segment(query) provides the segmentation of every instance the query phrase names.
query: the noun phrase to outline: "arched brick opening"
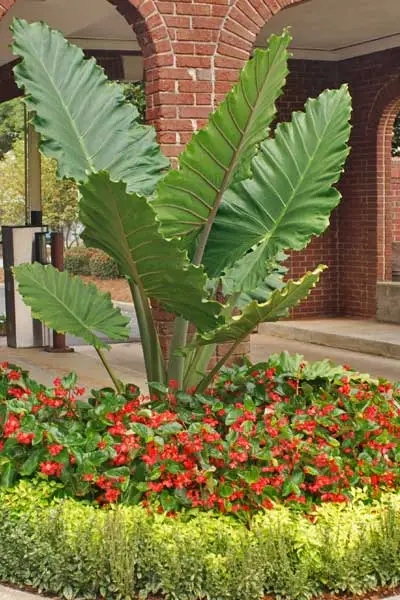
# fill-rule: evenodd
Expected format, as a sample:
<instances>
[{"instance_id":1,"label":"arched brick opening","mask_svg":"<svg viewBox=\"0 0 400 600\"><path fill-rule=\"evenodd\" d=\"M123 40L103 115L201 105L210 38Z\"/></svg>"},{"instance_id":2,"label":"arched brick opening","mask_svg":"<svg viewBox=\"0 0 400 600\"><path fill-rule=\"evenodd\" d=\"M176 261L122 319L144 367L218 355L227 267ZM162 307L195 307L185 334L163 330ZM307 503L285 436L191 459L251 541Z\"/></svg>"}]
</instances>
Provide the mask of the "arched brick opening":
<instances>
[{"instance_id":1,"label":"arched brick opening","mask_svg":"<svg viewBox=\"0 0 400 600\"><path fill-rule=\"evenodd\" d=\"M162 13L153 0L108 0L132 27L141 48L143 55L146 80L146 91L148 112L147 117L148 121L153 122L157 127L157 120L162 114L156 94L160 86L155 83L159 77L156 71L161 67L172 66L174 61L172 48L168 30ZM1 20L17 0L0 0L0 20Z\"/></svg>"},{"instance_id":2,"label":"arched brick opening","mask_svg":"<svg viewBox=\"0 0 400 600\"><path fill-rule=\"evenodd\" d=\"M378 93L371 107L366 129L366 135L376 146L376 245L377 254L376 275L378 281L392 281L393 262L392 247L395 215L391 185L392 173L392 142L394 122L400 111L400 77L398 76L389 80Z\"/></svg>"},{"instance_id":3,"label":"arched brick opening","mask_svg":"<svg viewBox=\"0 0 400 600\"><path fill-rule=\"evenodd\" d=\"M240 68L244 65L255 45L258 36L267 22L274 18L281 10L290 11L291 6L308 0L237 0L227 10L217 39L216 51L212 62L214 86L214 104L220 102L236 80ZM337 245L338 239L337 214L333 214L328 232L321 237L313 240L307 250L291 254L287 263L290 277L299 278L308 270L313 268L322 261L329 267L322 277L321 281L308 300L292 312L293 317L310 317L320 315L333 316L338 314L339 306ZM308 97L316 96L326 88L337 86L336 71L325 61L289 61L289 74L284 95L278 103L278 120L290 120L293 110L302 110Z\"/></svg>"},{"instance_id":4,"label":"arched brick opening","mask_svg":"<svg viewBox=\"0 0 400 600\"><path fill-rule=\"evenodd\" d=\"M254 47L257 37L266 23L281 10L307 0L237 0L229 7L220 7L226 11L221 10L223 18L217 38L215 52L212 62L213 80L214 84L213 91L213 104L218 104L229 90L237 78L239 71L244 65Z\"/></svg>"},{"instance_id":5,"label":"arched brick opening","mask_svg":"<svg viewBox=\"0 0 400 600\"><path fill-rule=\"evenodd\" d=\"M147 113L147 121L153 123L158 128L158 120L162 115L162 110L157 93L160 87L159 80L159 68L172 66L174 62L173 52L169 32L163 14L157 7L157 3L152 0L108 0L129 23L135 33L143 54L146 91Z\"/></svg>"}]
</instances>

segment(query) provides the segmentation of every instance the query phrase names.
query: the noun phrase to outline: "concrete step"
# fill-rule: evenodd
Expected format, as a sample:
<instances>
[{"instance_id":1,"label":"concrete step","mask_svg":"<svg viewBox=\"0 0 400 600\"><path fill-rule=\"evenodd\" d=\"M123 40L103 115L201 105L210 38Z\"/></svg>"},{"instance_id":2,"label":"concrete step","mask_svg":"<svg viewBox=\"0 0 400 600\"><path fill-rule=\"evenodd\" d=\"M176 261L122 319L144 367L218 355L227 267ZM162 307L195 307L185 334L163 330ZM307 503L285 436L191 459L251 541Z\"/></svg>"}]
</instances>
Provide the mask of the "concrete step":
<instances>
[{"instance_id":1,"label":"concrete step","mask_svg":"<svg viewBox=\"0 0 400 600\"><path fill-rule=\"evenodd\" d=\"M265 323L261 325L259 331L264 334L293 340L337 348L395 359L400 359L400 325L383 323L372 320L345 319L333 318L331 319L317 319L290 321L283 321L275 323Z\"/></svg>"}]
</instances>

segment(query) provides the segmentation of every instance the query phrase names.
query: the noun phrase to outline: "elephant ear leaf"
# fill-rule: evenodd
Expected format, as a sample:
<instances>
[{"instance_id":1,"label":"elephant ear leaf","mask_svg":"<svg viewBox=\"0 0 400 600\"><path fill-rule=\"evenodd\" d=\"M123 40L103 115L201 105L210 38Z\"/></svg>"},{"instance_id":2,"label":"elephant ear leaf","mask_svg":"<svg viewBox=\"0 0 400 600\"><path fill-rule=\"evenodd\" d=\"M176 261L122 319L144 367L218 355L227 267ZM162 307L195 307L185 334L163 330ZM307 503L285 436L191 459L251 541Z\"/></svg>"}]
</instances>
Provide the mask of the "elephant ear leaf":
<instances>
[{"instance_id":1,"label":"elephant ear leaf","mask_svg":"<svg viewBox=\"0 0 400 600\"><path fill-rule=\"evenodd\" d=\"M113 306L110 295L100 292L94 284L86 284L78 277L72 277L66 272L61 272L50 265L45 266L38 263L20 265L14 268L15 277L18 283L18 289L26 305L31 308L33 317L38 319L51 328L61 333L68 333L80 338L97 348L110 348L99 336L99 333L115 341L127 341L129 337L129 319L123 316L120 310Z\"/></svg>"},{"instance_id":2,"label":"elephant ear leaf","mask_svg":"<svg viewBox=\"0 0 400 600\"><path fill-rule=\"evenodd\" d=\"M314 235L320 235L328 226L331 212L339 203L341 195L334 186L339 179L349 152L348 142L350 131L351 99L346 84L338 90L326 90L318 98L308 100L304 112L294 112L291 122L278 125L274 137L264 141L257 156L253 160L253 177L232 186L226 193L210 234L203 261L209 277L216 277L231 267L241 273L248 272L248 278L240 280L241 290L251 290L265 274L265 264L279 252L287 249L302 250Z\"/></svg>"},{"instance_id":3,"label":"elephant ear leaf","mask_svg":"<svg viewBox=\"0 0 400 600\"><path fill-rule=\"evenodd\" d=\"M283 289L276 289L270 296L267 302L260 304L255 300L243 308L240 315L231 317L229 322L213 331L198 335L192 346L201 346L211 344L220 344L229 342L233 342L237 343L248 336L258 324L270 321L275 321L288 315L289 310L307 297L312 289L316 285L325 266L321 265L313 271L306 273L303 278L297 281L289 280Z\"/></svg>"},{"instance_id":4,"label":"elephant ear leaf","mask_svg":"<svg viewBox=\"0 0 400 600\"><path fill-rule=\"evenodd\" d=\"M52 29L43 22L30 23L21 19L15 19L12 26L14 54L23 58L14 69L17 85L25 91L25 104L34 115L32 121L35 128L41 135L41 149L44 154L58 161L58 174L60 178L69 178L79 182L85 181L89 172L107 170L115 180L125 181L129 190L147 194L153 193L156 184L170 164L156 142L154 128L138 124L138 113L135 107L125 101L121 86L108 80L102 68L97 65L94 58L87 59L80 48L69 43L60 32Z\"/></svg>"},{"instance_id":5,"label":"elephant ear leaf","mask_svg":"<svg viewBox=\"0 0 400 600\"><path fill-rule=\"evenodd\" d=\"M247 291L241 291L244 287L242 282L248 281L248 271L235 268L240 266L240 261L231 269L227 271L226 275L216 281L221 281L222 285L222 292L225 297L231 297L230 303L232 307L241 309L254 300L260 303L266 302L274 290L281 289L285 286L284 278L288 271L288 267L283 264L289 258L285 253L279 252L275 258L263 265L263 269L267 274L261 273L259 278L253 287ZM232 298L235 300L232 306ZM245 268L248 265L244 264Z\"/></svg>"},{"instance_id":6,"label":"elephant ear leaf","mask_svg":"<svg viewBox=\"0 0 400 600\"><path fill-rule=\"evenodd\" d=\"M212 222L225 191L232 183L248 178L251 174L251 161L258 149L259 143L269 135L269 127L276 113L275 103L282 90L287 72L288 47L291 38L286 31L280 36L272 36L267 49L256 49L253 57L241 71L238 82L232 89L217 109L210 117L207 125L194 135L179 159L180 170L171 170L159 185L155 205L162 232L166 237L179 237L198 231Z\"/></svg>"},{"instance_id":7,"label":"elephant ear leaf","mask_svg":"<svg viewBox=\"0 0 400 600\"><path fill-rule=\"evenodd\" d=\"M85 228L82 236L87 246L100 248L113 258L117 263L121 272L125 275L149 298L158 300L164 308L191 321L202 331L215 327L218 323L217 316L221 309L219 302L207 301L206 278L202 267L197 267L189 262L186 251L180 249L178 240L167 240L161 235L153 207L153 203L143 196L127 193L125 183L112 181L107 173L91 174L86 184L81 185L80 219Z\"/></svg>"}]
</instances>

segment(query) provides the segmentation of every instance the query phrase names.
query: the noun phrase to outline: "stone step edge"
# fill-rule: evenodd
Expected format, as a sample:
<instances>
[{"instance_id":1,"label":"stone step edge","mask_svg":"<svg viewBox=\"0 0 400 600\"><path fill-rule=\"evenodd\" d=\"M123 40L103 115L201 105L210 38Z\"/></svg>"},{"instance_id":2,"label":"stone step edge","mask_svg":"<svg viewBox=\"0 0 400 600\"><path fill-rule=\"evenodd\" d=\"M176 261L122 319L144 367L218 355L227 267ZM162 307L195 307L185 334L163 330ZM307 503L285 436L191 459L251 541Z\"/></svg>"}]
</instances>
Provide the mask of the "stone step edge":
<instances>
[{"instance_id":1,"label":"stone step edge","mask_svg":"<svg viewBox=\"0 0 400 600\"><path fill-rule=\"evenodd\" d=\"M306 329L285 323L286 324L274 323L265 323L259 326L259 333L296 341L332 347L361 353L381 356L393 359L400 359L400 344L379 340L368 339L350 335Z\"/></svg>"}]
</instances>

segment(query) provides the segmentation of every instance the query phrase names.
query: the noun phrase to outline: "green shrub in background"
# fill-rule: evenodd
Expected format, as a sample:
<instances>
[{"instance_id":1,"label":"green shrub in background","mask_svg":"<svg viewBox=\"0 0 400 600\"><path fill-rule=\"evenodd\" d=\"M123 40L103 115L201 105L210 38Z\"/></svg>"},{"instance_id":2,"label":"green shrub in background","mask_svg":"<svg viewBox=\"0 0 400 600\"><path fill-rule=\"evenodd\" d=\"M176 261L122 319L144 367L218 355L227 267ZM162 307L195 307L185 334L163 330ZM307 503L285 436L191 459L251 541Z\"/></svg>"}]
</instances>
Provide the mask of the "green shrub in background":
<instances>
[{"instance_id":1,"label":"green shrub in background","mask_svg":"<svg viewBox=\"0 0 400 600\"><path fill-rule=\"evenodd\" d=\"M115 261L102 251L93 248L79 247L68 250L65 254L64 263L65 270L74 275L91 275L100 279L115 279L120 277L119 271Z\"/></svg>"},{"instance_id":2,"label":"green shrub in background","mask_svg":"<svg viewBox=\"0 0 400 600\"><path fill-rule=\"evenodd\" d=\"M285 507L280 507L258 516L249 528L237 521L208 514L184 514L173 520L162 515L150 515L141 507L116 507L111 510L104 510L71 500L62 501L57 498L57 485L20 483L16 488L0 491L0 580L15 584L32 586L39 590L68 598L144 599L151 597L179 600L260 600L271 593L290 600L311 598L326 593L364 593L381 587L398 585L400 578L400 495L386 495L380 501L367 506L357 500L346 506L330 504L319 508L312 521Z\"/></svg>"},{"instance_id":3,"label":"green shrub in background","mask_svg":"<svg viewBox=\"0 0 400 600\"><path fill-rule=\"evenodd\" d=\"M73 248L65 252L64 261L64 266L65 270L72 274L77 275L90 275L90 268L89 263L92 250L88 248L82 247Z\"/></svg>"},{"instance_id":4,"label":"green shrub in background","mask_svg":"<svg viewBox=\"0 0 400 600\"><path fill-rule=\"evenodd\" d=\"M116 279L120 277L119 271L117 266L114 260L101 250L93 250L89 260L89 264L90 274L95 277L105 280L110 279Z\"/></svg>"}]
</instances>

